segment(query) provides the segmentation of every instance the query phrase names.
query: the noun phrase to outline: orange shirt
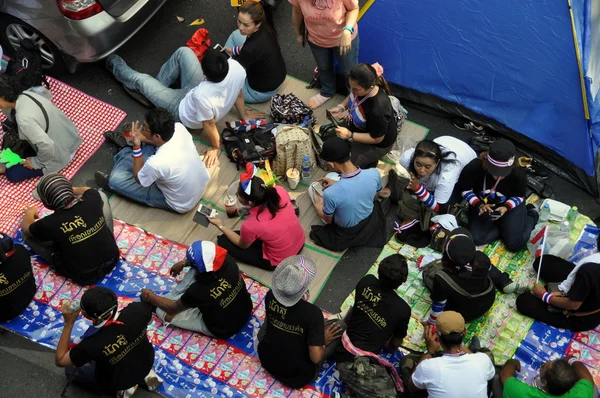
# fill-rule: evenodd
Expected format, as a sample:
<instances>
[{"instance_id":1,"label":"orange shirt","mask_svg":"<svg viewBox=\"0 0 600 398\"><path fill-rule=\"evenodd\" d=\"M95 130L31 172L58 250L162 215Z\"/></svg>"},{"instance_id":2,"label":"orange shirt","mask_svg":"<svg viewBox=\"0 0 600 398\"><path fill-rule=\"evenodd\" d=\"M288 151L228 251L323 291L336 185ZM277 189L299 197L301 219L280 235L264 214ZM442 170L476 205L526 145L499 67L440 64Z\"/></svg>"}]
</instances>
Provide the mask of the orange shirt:
<instances>
[{"instance_id":1,"label":"orange shirt","mask_svg":"<svg viewBox=\"0 0 600 398\"><path fill-rule=\"evenodd\" d=\"M301 9L304 17L304 21L308 32L308 40L314 44L324 48L330 48L338 46L345 24L347 11L355 10L359 8L358 0L318 0L324 6L317 8L315 5L315 0L288 0L292 5ZM353 40L358 33L358 27L355 23L352 38Z\"/></svg>"}]
</instances>

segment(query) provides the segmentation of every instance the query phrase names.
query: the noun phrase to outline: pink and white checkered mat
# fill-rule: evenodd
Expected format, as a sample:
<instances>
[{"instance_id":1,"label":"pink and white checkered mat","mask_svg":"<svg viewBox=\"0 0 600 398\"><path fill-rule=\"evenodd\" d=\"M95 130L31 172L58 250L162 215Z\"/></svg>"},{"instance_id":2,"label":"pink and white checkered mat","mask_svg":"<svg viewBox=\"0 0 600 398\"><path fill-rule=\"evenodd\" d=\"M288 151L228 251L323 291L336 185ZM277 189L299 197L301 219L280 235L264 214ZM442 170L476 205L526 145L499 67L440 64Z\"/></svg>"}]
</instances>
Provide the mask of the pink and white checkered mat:
<instances>
[{"instance_id":1,"label":"pink and white checkered mat","mask_svg":"<svg viewBox=\"0 0 600 398\"><path fill-rule=\"evenodd\" d=\"M125 112L115 107L88 95L58 80L48 77L53 97L52 102L72 120L78 129L83 141L69 165L60 172L68 178L72 178L82 166L96 151L104 141L103 133L108 130L113 130L119 126L126 116ZM39 178L32 179L18 183L11 183L2 175L0 179L0 231L13 235L17 232L23 211L23 208L36 203L31 195ZM0 121L6 117L0 112Z\"/></svg>"}]
</instances>

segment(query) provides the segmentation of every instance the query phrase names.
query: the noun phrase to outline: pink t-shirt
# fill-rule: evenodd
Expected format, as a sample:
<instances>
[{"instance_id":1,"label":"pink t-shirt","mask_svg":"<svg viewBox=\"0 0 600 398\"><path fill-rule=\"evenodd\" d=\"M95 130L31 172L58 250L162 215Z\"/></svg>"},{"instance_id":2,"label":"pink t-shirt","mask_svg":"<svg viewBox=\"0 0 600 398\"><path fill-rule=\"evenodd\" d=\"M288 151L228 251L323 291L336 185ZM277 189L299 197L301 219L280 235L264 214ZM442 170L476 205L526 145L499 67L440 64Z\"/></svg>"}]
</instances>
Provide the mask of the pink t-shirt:
<instances>
[{"instance_id":1,"label":"pink t-shirt","mask_svg":"<svg viewBox=\"0 0 600 398\"><path fill-rule=\"evenodd\" d=\"M280 203L283 208L277 212L274 218L266 208L257 217L259 207L254 207L250 209L250 213L241 226L240 235L241 240L251 243L258 239L263 242L263 258L268 260L275 266L288 257L298 254L305 242L305 233L296 215L289 195L285 189L279 186L275 187L280 196Z\"/></svg>"},{"instance_id":2,"label":"pink t-shirt","mask_svg":"<svg viewBox=\"0 0 600 398\"><path fill-rule=\"evenodd\" d=\"M323 7L316 8L315 4L315 0L288 0L292 5L301 9L303 14L306 27L308 31L308 40L314 44L324 48L330 48L338 46L345 24L347 11L354 10L359 8L359 4L358 0L318 0ZM358 33L358 27L355 23L352 38L353 40Z\"/></svg>"}]
</instances>

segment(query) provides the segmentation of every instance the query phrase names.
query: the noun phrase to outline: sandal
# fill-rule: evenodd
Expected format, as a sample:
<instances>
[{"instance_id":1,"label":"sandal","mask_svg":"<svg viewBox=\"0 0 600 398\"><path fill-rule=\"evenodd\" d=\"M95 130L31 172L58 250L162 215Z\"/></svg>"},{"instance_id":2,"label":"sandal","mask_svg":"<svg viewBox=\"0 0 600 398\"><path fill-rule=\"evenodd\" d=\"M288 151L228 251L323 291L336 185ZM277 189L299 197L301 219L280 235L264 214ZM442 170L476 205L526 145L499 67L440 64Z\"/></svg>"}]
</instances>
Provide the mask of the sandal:
<instances>
[{"instance_id":1,"label":"sandal","mask_svg":"<svg viewBox=\"0 0 600 398\"><path fill-rule=\"evenodd\" d=\"M311 98L309 101L309 105L312 110L316 110L318 108L330 99L333 97L326 97L322 95L319 93Z\"/></svg>"},{"instance_id":2,"label":"sandal","mask_svg":"<svg viewBox=\"0 0 600 398\"><path fill-rule=\"evenodd\" d=\"M121 131L106 131L103 135L106 140L113 143L121 149L131 145L124 136L123 131L127 131L124 129L125 125L131 125L127 123L119 129ZM129 131L131 128L129 126Z\"/></svg>"}]
</instances>

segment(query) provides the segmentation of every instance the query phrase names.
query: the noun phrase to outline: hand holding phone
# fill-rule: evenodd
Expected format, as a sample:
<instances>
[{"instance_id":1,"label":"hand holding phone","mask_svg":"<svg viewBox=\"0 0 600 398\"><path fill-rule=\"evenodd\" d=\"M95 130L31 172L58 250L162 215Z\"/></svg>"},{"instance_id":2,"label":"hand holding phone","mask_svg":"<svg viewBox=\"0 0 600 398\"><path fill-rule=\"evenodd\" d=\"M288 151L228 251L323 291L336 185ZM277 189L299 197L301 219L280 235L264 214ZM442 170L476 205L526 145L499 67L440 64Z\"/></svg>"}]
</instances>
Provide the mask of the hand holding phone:
<instances>
[{"instance_id":1,"label":"hand holding phone","mask_svg":"<svg viewBox=\"0 0 600 398\"><path fill-rule=\"evenodd\" d=\"M214 49L225 54L229 58L231 58L231 55L226 51L224 47L219 44L215 44L213 48Z\"/></svg>"},{"instance_id":2,"label":"hand holding phone","mask_svg":"<svg viewBox=\"0 0 600 398\"><path fill-rule=\"evenodd\" d=\"M217 217L218 213L213 209L207 206L200 204L193 218L193 221L205 227L208 227L209 223L208 217L212 218Z\"/></svg>"}]
</instances>

